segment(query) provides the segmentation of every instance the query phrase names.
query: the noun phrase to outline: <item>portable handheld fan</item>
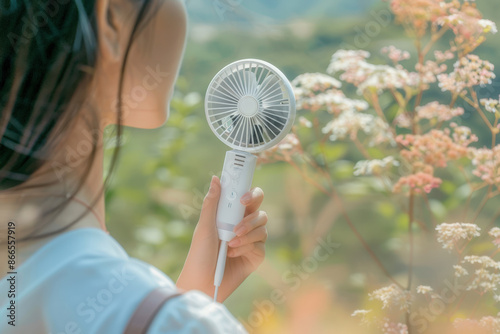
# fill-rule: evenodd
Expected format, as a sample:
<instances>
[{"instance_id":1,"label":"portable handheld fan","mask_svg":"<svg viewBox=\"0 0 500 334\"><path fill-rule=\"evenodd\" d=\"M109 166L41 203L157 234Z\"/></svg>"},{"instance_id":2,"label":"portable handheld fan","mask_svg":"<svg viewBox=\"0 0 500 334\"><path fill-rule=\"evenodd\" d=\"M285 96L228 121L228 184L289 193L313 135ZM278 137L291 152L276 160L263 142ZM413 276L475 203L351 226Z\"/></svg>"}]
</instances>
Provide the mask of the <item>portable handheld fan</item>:
<instances>
[{"instance_id":1,"label":"portable handheld fan","mask_svg":"<svg viewBox=\"0 0 500 334\"><path fill-rule=\"evenodd\" d=\"M295 117L295 100L291 85L285 75L274 66L264 61L255 59L245 59L231 63L218 72L209 85L205 99L205 111L207 120L213 132L218 138L233 149L226 152L221 178L221 193L218 206L216 221L219 237L221 241L214 281L215 289L214 300L216 300L218 291L224 272L227 253L227 243L235 236L233 229L244 217L245 206L240 203L240 197L250 189L257 159L252 153L260 152L270 148L278 143L285 137L292 127Z\"/></svg>"}]
</instances>

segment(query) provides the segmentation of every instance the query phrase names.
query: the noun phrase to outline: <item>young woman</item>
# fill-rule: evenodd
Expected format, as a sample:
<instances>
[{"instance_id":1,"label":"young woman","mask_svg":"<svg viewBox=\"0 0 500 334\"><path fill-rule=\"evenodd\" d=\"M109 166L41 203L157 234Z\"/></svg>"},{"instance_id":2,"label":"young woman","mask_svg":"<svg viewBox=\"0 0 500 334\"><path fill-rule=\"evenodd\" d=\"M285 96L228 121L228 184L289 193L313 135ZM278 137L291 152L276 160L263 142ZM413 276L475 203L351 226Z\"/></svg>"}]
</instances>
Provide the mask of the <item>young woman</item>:
<instances>
[{"instance_id":1,"label":"young woman","mask_svg":"<svg viewBox=\"0 0 500 334\"><path fill-rule=\"evenodd\" d=\"M140 128L157 128L164 124L168 116L170 100L184 50L187 18L184 6L180 0L0 0L0 157L0 308L0 333L106 333L156 333L237 333L245 331L223 305L213 302L213 278L219 245L215 221L221 182L216 176L212 178L184 267L176 283L159 270L140 260L128 257L125 251L107 231L104 220L104 192L108 179L103 182L103 131L106 126L115 124L118 139L123 125ZM267 214L259 209L264 195L260 188L253 188L240 199L246 206L245 217L235 229L237 236L230 244L224 279L219 290L218 302L224 301L263 261L265 250ZM110 166L113 170L117 156L116 150Z\"/></svg>"}]
</instances>

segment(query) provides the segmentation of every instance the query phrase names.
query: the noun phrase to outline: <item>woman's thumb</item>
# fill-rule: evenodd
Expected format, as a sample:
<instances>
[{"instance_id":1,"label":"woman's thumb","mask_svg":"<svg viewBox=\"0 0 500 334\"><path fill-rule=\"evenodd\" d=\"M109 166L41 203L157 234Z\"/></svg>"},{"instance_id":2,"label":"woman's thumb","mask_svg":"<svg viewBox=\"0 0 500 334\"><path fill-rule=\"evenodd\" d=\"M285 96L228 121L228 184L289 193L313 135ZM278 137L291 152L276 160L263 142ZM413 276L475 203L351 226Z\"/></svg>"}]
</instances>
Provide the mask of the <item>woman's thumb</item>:
<instances>
[{"instance_id":1,"label":"woman's thumb","mask_svg":"<svg viewBox=\"0 0 500 334\"><path fill-rule=\"evenodd\" d=\"M200 220L199 224L215 224L216 213L221 191L220 185L220 181L218 177L214 175L211 180L210 187L208 192L204 198L201 211Z\"/></svg>"}]
</instances>

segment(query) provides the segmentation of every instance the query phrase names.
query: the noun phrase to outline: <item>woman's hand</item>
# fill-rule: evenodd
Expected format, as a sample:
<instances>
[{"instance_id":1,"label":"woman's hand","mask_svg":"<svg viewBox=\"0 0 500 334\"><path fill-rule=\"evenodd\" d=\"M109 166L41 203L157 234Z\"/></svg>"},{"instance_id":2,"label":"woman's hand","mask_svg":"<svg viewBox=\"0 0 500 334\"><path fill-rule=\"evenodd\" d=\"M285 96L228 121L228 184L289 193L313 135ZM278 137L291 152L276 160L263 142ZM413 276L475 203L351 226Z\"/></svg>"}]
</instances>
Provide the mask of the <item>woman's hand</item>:
<instances>
[{"instance_id":1,"label":"woman's hand","mask_svg":"<svg viewBox=\"0 0 500 334\"><path fill-rule=\"evenodd\" d=\"M241 203L246 206L244 217L234 230L237 236L228 243L228 256L224 276L219 289L217 300L222 303L262 262L265 255L265 242L267 238L266 224L268 219L266 212L258 210L265 196L261 188L254 187L240 198ZM216 214L221 190L220 181L217 176L213 176L209 191L204 199L199 220L194 232L193 238L185 264L177 282L177 286L185 290L198 289L211 296L214 294L214 277L220 243L216 225Z\"/></svg>"}]
</instances>

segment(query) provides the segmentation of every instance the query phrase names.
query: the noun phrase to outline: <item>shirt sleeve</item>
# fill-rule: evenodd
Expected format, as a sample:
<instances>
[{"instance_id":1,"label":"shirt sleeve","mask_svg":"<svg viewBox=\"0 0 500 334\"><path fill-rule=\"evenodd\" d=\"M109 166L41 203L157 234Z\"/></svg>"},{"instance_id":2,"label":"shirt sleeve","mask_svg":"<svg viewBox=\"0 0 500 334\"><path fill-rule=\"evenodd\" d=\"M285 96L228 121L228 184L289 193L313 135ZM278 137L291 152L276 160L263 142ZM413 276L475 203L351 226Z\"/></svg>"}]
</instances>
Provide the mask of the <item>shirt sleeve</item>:
<instances>
[{"instance_id":1,"label":"shirt sleeve","mask_svg":"<svg viewBox=\"0 0 500 334\"><path fill-rule=\"evenodd\" d=\"M214 301L201 291L193 290L187 292L180 296L174 297L174 299L168 300L155 317L148 330L147 334L171 334L175 333L184 334L204 333L211 334L248 334L241 323L237 321L224 305Z\"/></svg>"}]
</instances>

